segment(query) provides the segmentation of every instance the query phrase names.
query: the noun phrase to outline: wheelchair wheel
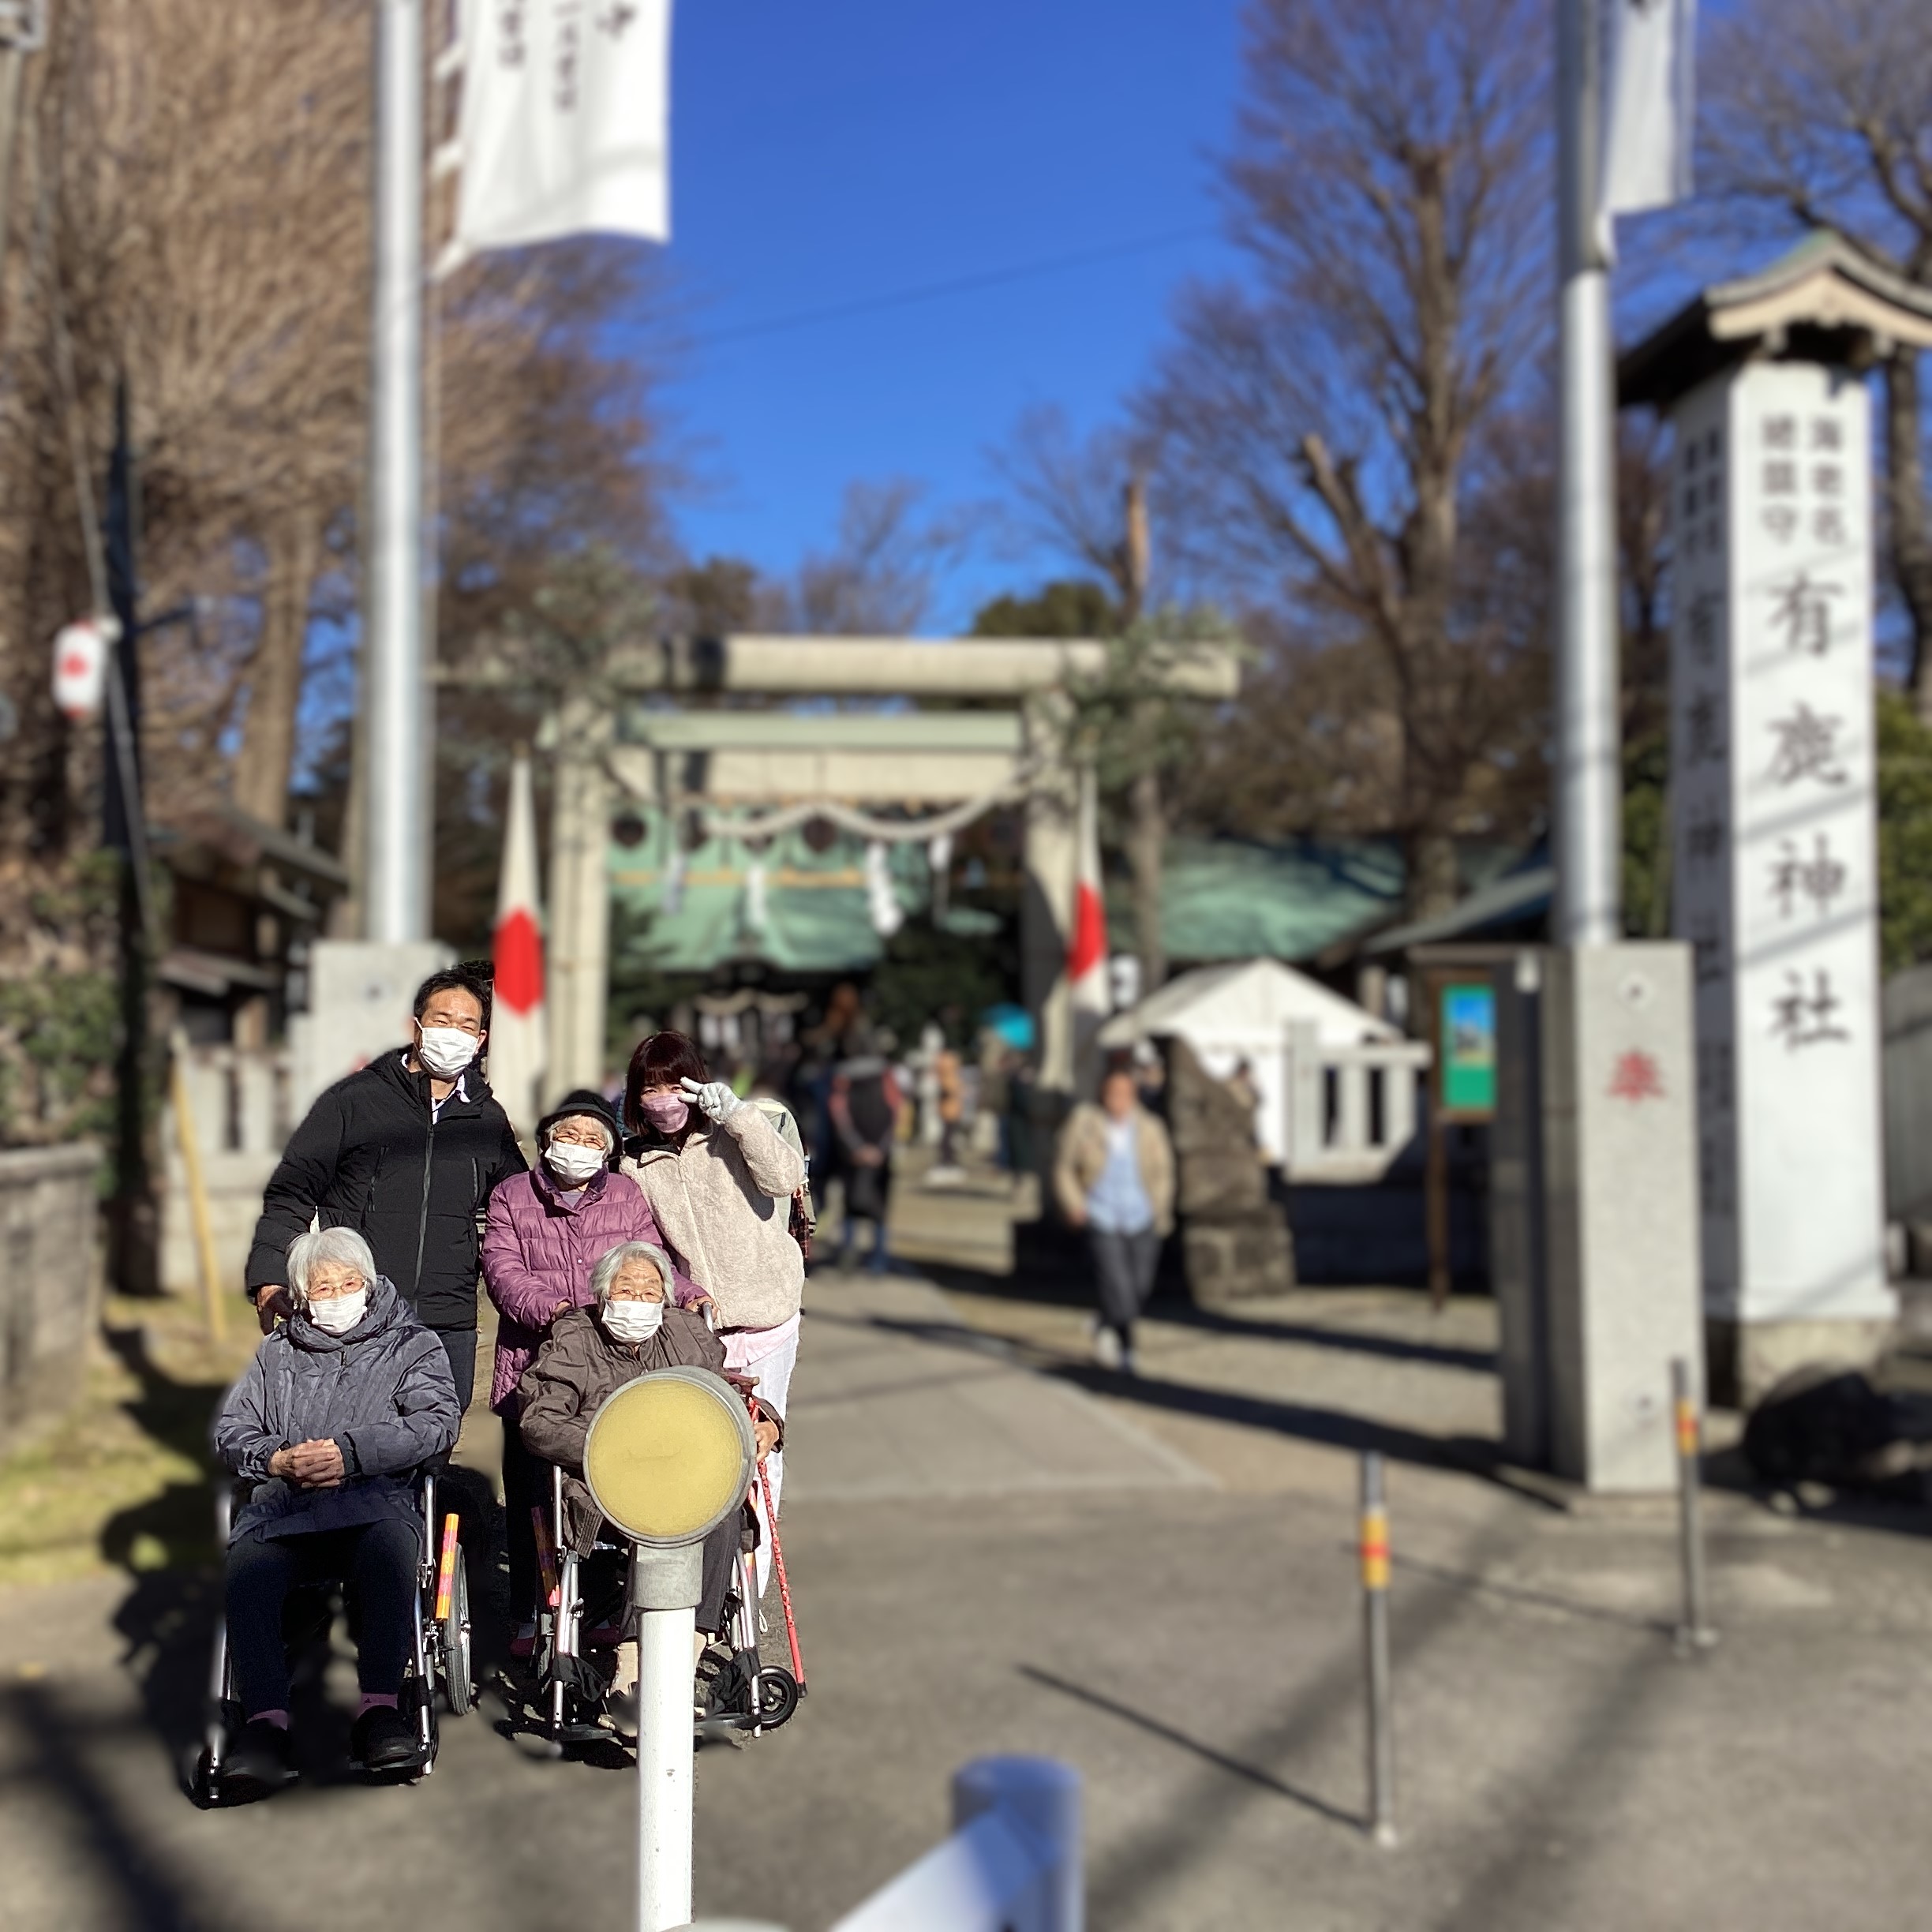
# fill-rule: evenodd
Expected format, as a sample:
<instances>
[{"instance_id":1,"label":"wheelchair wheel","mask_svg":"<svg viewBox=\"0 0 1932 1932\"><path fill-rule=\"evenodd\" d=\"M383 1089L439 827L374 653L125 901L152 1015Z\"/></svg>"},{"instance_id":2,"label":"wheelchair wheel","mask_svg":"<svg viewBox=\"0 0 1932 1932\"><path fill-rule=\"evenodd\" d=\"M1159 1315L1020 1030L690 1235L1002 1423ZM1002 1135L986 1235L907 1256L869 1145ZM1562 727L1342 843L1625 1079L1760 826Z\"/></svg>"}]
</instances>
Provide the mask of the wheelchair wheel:
<instances>
[{"instance_id":1,"label":"wheelchair wheel","mask_svg":"<svg viewBox=\"0 0 1932 1932\"><path fill-rule=\"evenodd\" d=\"M774 1730L786 1723L796 1711L799 1698L799 1687L788 1669L774 1665L761 1669L754 1679L759 1724L765 1730Z\"/></svg>"},{"instance_id":2,"label":"wheelchair wheel","mask_svg":"<svg viewBox=\"0 0 1932 1932\"><path fill-rule=\"evenodd\" d=\"M472 1661L472 1629L465 1556L459 1552L453 1574L450 1607L441 1628L444 1685L451 1712L456 1716L468 1713L475 1702Z\"/></svg>"}]
</instances>

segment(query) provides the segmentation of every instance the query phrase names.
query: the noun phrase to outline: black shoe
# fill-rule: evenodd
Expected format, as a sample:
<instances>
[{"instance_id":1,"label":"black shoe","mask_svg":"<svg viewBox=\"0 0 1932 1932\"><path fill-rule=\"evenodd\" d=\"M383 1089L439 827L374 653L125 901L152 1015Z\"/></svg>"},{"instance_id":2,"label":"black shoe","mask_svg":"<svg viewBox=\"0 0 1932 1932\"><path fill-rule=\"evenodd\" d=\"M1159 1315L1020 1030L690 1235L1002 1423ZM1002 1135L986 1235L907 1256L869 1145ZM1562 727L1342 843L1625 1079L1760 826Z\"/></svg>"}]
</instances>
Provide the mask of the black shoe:
<instances>
[{"instance_id":1,"label":"black shoe","mask_svg":"<svg viewBox=\"0 0 1932 1932\"><path fill-rule=\"evenodd\" d=\"M293 1780L290 1735L285 1728L258 1718L245 1724L237 1735L223 1765L221 1777L225 1795L238 1798L258 1797L278 1790Z\"/></svg>"},{"instance_id":2,"label":"black shoe","mask_svg":"<svg viewBox=\"0 0 1932 1932\"><path fill-rule=\"evenodd\" d=\"M373 1705L353 1723L350 1735L350 1755L365 1769L372 1770L395 1769L413 1764L420 1755L420 1742L399 1710L388 1705Z\"/></svg>"}]
</instances>

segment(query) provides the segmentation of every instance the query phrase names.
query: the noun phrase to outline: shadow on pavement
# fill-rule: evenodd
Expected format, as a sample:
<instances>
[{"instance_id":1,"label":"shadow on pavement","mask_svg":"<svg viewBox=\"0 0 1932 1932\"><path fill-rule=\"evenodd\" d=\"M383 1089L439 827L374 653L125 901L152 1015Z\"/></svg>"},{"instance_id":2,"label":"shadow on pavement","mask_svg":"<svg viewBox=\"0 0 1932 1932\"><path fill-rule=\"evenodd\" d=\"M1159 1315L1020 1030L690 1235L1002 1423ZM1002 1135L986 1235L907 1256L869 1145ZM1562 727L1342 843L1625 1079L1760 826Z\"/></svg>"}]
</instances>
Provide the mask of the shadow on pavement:
<instances>
[{"instance_id":1,"label":"shadow on pavement","mask_svg":"<svg viewBox=\"0 0 1932 1932\"><path fill-rule=\"evenodd\" d=\"M1249 1730L1226 1751L1200 1752L1206 1765L1196 1788L1170 1805L1159 1824L1113 1854L1095 1859L1089 1874L1089 1917L1095 1926L1115 1923L1133 1912L1146 1919L1148 1898L1185 1872L1216 1859L1240 1810L1273 1794L1279 1780L1252 1776L1251 1767L1289 1760L1323 1739L1335 1725L1358 1724L1364 1694L1353 1624L1339 1635L1332 1664L1319 1671L1279 1712ZM1467 1595L1429 1579L1402 1593L1393 1606L1392 1634L1398 1683L1469 1614ZM1501 1526L1478 1539L1471 1559L1479 1568L1507 1558L1520 1548L1525 1533L1520 1524ZM1360 1817L1324 1803L1324 1816L1360 1827Z\"/></svg>"},{"instance_id":2,"label":"shadow on pavement","mask_svg":"<svg viewBox=\"0 0 1932 1932\"><path fill-rule=\"evenodd\" d=\"M1202 1330L1215 1335L1333 1349L1482 1373L1496 1373L1499 1364L1494 1350L1413 1340L1399 1335L1282 1321L1266 1321L1189 1304L1159 1308L1158 1318L1177 1326Z\"/></svg>"},{"instance_id":3,"label":"shadow on pavement","mask_svg":"<svg viewBox=\"0 0 1932 1932\"><path fill-rule=\"evenodd\" d=\"M1230 1755L1136 1709L1080 1684L1072 1683L1033 1666L1022 1664L1019 1673L1037 1684L1093 1707L1191 1753L1215 1768L1286 1799L1327 1820L1359 1830L1367 1823L1361 1815L1347 1812L1316 1796L1292 1786L1271 1773Z\"/></svg>"},{"instance_id":4,"label":"shadow on pavement","mask_svg":"<svg viewBox=\"0 0 1932 1932\"><path fill-rule=\"evenodd\" d=\"M168 1872L165 1859L124 1811L112 1791L95 1775L79 1745L84 1737L92 1749L112 1742L110 1730L94 1717L65 1710L57 1691L43 1684L24 1684L0 1691L0 1719L32 1752L23 1773L42 1795L56 1797L69 1827L84 1848L88 1875L115 1901L112 1923L132 1932L223 1932L239 1923L211 1909Z\"/></svg>"},{"instance_id":5,"label":"shadow on pavement","mask_svg":"<svg viewBox=\"0 0 1932 1932\"><path fill-rule=\"evenodd\" d=\"M1354 1451L1376 1449L1398 1461L1491 1476L1500 1466L1500 1445L1492 1438L1432 1435L1352 1413L1106 1370L1023 1341L990 1336L955 1322L844 1313L819 1308L812 1312L811 1320L891 1333L934 1345L982 1355L997 1354L1019 1366L1098 1394L1174 1413L1226 1421Z\"/></svg>"},{"instance_id":6,"label":"shadow on pavement","mask_svg":"<svg viewBox=\"0 0 1932 1932\"><path fill-rule=\"evenodd\" d=\"M1302 1321L1273 1320L1196 1305L1190 1297L1179 1264L1178 1241L1167 1242L1148 1316L1161 1321L1222 1336L1294 1343L1484 1373L1495 1373L1498 1365L1495 1351ZM1086 1309L1093 1305L1089 1266L1084 1243L1063 1228L1017 1227L1015 1267L1011 1275L998 1275L954 1264L921 1262L918 1271L940 1288L994 1300Z\"/></svg>"}]
</instances>

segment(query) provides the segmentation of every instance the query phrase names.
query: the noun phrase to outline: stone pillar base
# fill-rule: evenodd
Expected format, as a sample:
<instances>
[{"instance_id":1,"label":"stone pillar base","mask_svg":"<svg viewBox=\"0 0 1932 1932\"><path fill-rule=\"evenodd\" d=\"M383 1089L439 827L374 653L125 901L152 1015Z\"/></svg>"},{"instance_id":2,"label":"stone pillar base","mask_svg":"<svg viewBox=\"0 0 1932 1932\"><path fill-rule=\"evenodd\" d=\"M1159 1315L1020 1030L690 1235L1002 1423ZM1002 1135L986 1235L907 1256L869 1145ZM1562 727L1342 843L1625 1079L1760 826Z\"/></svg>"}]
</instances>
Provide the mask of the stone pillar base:
<instances>
[{"instance_id":1,"label":"stone pillar base","mask_svg":"<svg viewBox=\"0 0 1932 1932\"><path fill-rule=\"evenodd\" d=\"M1895 1321L1881 1318L1750 1320L1707 1315L1705 1325L1709 1402L1713 1406L1749 1410L1784 1376L1807 1363L1828 1362L1866 1369L1874 1362L1896 1329Z\"/></svg>"},{"instance_id":2,"label":"stone pillar base","mask_svg":"<svg viewBox=\"0 0 1932 1932\"><path fill-rule=\"evenodd\" d=\"M1251 1215L1206 1220L1187 1219L1182 1227L1183 1261L1191 1297L1196 1306L1221 1309L1251 1297L1285 1293L1296 1286L1292 1241L1287 1224L1278 1209L1264 1208Z\"/></svg>"}]
</instances>

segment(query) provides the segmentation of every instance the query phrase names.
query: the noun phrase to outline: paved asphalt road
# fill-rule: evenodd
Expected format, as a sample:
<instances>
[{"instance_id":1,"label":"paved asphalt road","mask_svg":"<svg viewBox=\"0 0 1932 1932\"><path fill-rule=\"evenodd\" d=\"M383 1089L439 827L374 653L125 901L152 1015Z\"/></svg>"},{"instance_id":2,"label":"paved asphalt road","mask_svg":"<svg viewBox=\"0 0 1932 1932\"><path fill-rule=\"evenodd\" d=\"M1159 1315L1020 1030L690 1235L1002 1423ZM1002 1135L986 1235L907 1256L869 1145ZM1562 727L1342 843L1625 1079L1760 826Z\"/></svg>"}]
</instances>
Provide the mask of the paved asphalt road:
<instances>
[{"instance_id":1,"label":"paved asphalt road","mask_svg":"<svg viewBox=\"0 0 1932 1932\"><path fill-rule=\"evenodd\" d=\"M1175 1313L1149 1328L1138 1385L1104 1381L1080 1368L1073 1310L822 1274L814 1276L794 1401L785 1526L812 1689L793 1725L745 1749L708 1748L698 1762L698 1907L818 1932L944 1832L949 1770L986 1750L1046 1751L1079 1765L1089 1795L1090 1923L1099 1932L1265 1926L1312 1932L1881 1928L1921 1923L1932 1865L1923 1818L1932 1709L1932 1546L1923 1513L1798 1521L1742 1499L1713 1498L1713 1593L1726 1639L1703 1663L1676 1663L1666 1634L1675 1588L1668 1514L1563 1515L1454 1466L1459 1443L1493 1428L1486 1306L1457 1305L1432 1327L1409 1296L1305 1294L1231 1322ZM0 1595L0 1927L256 1932L391 1926L526 1932L627 1925L634 1775L620 1768L539 1761L492 1728L497 1706L448 1724L436 1774L414 1790L366 1790L326 1770L351 1679L335 1666L334 1717L309 1739L317 1776L266 1807L203 1815L178 1793L170 1754L192 1722L205 1646L208 1583L159 1574ZM1379 1853L1364 1840L1357 1612L1349 1544L1354 1447L1369 1440L1391 1454L1402 1847Z\"/></svg>"}]
</instances>

